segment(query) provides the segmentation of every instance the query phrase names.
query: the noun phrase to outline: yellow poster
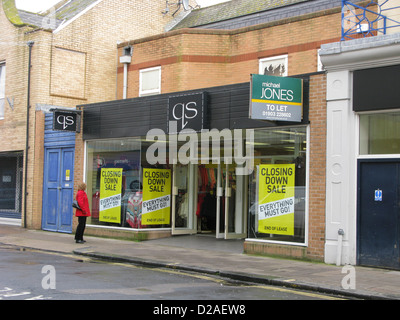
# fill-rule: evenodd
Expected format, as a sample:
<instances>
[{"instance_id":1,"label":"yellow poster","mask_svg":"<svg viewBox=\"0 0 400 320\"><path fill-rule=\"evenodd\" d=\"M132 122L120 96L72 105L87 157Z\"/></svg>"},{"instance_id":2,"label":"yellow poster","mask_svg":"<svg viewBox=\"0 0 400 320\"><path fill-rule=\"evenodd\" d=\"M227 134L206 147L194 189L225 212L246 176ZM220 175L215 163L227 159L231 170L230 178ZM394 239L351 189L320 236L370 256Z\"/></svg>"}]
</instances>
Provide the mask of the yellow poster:
<instances>
[{"instance_id":1,"label":"yellow poster","mask_svg":"<svg viewBox=\"0 0 400 320\"><path fill-rule=\"evenodd\" d=\"M122 181L122 176L123 168L101 168L100 192L99 215L99 220L105 222L117 223L121 223L121 203Z\"/></svg>"},{"instance_id":2,"label":"yellow poster","mask_svg":"<svg viewBox=\"0 0 400 320\"><path fill-rule=\"evenodd\" d=\"M159 225L161 224L166 225L170 224L171 191L171 171L167 169L143 169L143 191L142 214L142 225Z\"/></svg>"},{"instance_id":3,"label":"yellow poster","mask_svg":"<svg viewBox=\"0 0 400 320\"><path fill-rule=\"evenodd\" d=\"M286 235L294 235L294 214L295 192L295 164L284 164L282 165L260 165L258 171L258 233Z\"/></svg>"}]
</instances>

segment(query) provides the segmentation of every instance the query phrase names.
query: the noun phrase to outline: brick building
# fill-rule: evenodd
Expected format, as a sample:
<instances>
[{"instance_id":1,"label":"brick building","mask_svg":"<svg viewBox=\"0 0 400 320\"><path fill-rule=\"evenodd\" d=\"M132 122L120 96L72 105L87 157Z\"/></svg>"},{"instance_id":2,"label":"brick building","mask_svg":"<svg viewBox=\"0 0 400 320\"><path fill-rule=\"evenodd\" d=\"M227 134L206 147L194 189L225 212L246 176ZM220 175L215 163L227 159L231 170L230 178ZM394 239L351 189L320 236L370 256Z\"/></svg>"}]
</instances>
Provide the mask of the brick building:
<instances>
[{"instance_id":1,"label":"brick building","mask_svg":"<svg viewBox=\"0 0 400 320\"><path fill-rule=\"evenodd\" d=\"M2 217L15 218L22 218L22 224L29 228L66 232L72 232L72 209L69 204L73 196L75 149L75 133L68 134L52 130L53 114L50 110L55 109L75 110L75 105L116 99L117 65L116 48L118 43L163 32L165 25L174 20L173 16L161 14L165 7L165 1L64 0L44 13L36 14L17 9L13 0L1 0L0 6L0 136L2 141L0 145L0 211ZM76 172L77 176L81 178L83 172ZM44 185L42 179L48 179ZM84 150L77 150L78 155ZM78 156L76 161L82 160Z\"/></svg>"},{"instance_id":2,"label":"brick building","mask_svg":"<svg viewBox=\"0 0 400 320\"><path fill-rule=\"evenodd\" d=\"M326 263L350 264L399 269L400 246L399 231L399 165L400 143L399 139L400 117L400 97L399 93L400 77L399 41L400 37L400 0L378 1L379 7L375 14L370 13L369 19L362 19L363 11L358 17L352 9L345 15L346 27L343 31L344 41L323 45L321 49L321 58L327 70L327 163L326 186L327 190L326 209L326 241L325 259ZM360 38L360 33L356 26L362 22L365 37ZM346 6L351 9L355 7L353 1L346 1Z\"/></svg>"},{"instance_id":3,"label":"brick building","mask_svg":"<svg viewBox=\"0 0 400 320\"><path fill-rule=\"evenodd\" d=\"M245 251L250 253L275 254L307 259L324 260L325 240L326 172L326 76L319 59L319 49L324 44L341 41L341 1L317 1L288 0L278 4L267 1L233 1L193 11L168 32L125 42L120 44L118 54L121 58L118 71L117 100L81 106L84 116L83 132L77 137L86 147L84 167L78 169L84 173L95 214L87 232L128 236L141 239L182 234L210 233L217 238L245 238ZM224 162L220 153L218 164L198 162L202 151L184 164L175 162L167 156L167 162L150 163L147 152L154 147L146 133L155 128L160 132L173 133L168 126L177 105L185 106L185 102L172 103L186 98L197 99L200 94L206 102L205 126L192 135L201 139L201 130L215 129L228 132L254 133L254 138L243 138L245 148L253 144L255 169L251 175L239 178L237 165ZM303 103L302 118L296 121L249 118L249 103L251 99L250 80L252 74L303 79ZM293 166L295 173L294 213L288 220L293 230L288 231L280 219L272 228L285 230L281 232L268 232L259 227L271 228L264 225L258 207L260 203L261 170L280 170L286 166ZM169 170L172 176L171 220L162 218L158 224L145 216L142 203L148 204L148 187L144 185L147 174L159 174L157 170ZM101 217L101 189L104 182L101 177L105 168L122 171L122 202L117 213L118 223ZM208 213L215 207L213 215L202 214L198 211L204 203L211 204ZM188 114L177 115L183 127L190 123ZM164 149L158 149L158 155L169 154L172 147L167 145ZM174 135L168 133L163 139L174 140ZM273 82L263 82L266 87ZM212 184L214 174L217 182ZM203 195L210 200L204 201Z\"/></svg>"}]
</instances>

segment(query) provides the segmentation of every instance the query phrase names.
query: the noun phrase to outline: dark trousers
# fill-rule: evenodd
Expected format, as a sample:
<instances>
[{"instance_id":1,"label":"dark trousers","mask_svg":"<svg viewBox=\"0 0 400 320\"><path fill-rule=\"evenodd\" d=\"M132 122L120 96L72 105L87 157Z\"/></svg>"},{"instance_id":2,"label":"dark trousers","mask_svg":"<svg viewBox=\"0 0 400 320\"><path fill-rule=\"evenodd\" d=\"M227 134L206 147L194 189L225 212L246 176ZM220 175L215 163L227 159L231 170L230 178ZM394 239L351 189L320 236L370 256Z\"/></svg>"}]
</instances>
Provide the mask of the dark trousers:
<instances>
[{"instance_id":1,"label":"dark trousers","mask_svg":"<svg viewBox=\"0 0 400 320\"><path fill-rule=\"evenodd\" d=\"M87 217L85 216L81 216L79 217L78 218L78 224L75 235L75 240L83 240L83 236L86 224L86 221Z\"/></svg>"}]
</instances>

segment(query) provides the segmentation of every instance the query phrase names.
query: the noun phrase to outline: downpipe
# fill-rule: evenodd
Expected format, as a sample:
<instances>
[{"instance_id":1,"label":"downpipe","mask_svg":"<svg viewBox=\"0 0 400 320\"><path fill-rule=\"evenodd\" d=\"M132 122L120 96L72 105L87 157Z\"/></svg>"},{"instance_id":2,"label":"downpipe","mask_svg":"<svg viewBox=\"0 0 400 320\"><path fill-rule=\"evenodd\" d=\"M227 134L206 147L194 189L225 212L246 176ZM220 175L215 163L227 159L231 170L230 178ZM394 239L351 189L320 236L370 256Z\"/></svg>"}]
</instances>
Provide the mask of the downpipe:
<instances>
[{"instance_id":1,"label":"downpipe","mask_svg":"<svg viewBox=\"0 0 400 320\"><path fill-rule=\"evenodd\" d=\"M27 183L28 163L29 141L29 134L30 112L30 104L31 82L31 66L32 54L32 50L34 43L33 41L28 41L27 44L29 49L28 68L27 101L27 109L26 132L26 144L25 149L24 180L24 225L23 223L24 228L27 228L27 194L28 196L27 187Z\"/></svg>"},{"instance_id":2,"label":"downpipe","mask_svg":"<svg viewBox=\"0 0 400 320\"><path fill-rule=\"evenodd\" d=\"M341 266L342 249L343 241L344 230L343 229L339 229L338 232L338 236L337 253L336 264L337 266Z\"/></svg>"},{"instance_id":3,"label":"downpipe","mask_svg":"<svg viewBox=\"0 0 400 320\"><path fill-rule=\"evenodd\" d=\"M127 99L128 82L128 65L126 62L124 65L124 70L123 87L123 99Z\"/></svg>"}]
</instances>

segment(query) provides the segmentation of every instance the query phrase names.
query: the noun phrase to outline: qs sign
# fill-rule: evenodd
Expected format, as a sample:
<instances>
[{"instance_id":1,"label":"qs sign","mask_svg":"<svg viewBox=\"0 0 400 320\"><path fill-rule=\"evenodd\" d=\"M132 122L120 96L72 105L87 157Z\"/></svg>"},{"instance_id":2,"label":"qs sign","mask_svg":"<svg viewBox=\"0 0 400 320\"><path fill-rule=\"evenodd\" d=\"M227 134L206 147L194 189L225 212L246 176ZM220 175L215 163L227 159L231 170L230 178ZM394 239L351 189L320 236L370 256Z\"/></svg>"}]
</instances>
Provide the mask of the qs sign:
<instances>
[{"instance_id":1,"label":"qs sign","mask_svg":"<svg viewBox=\"0 0 400 320\"><path fill-rule=\"evenodd\" d=\"M174 133L178 133L185 129L190 129L199 132L204 129L205 119L205 108L206 102L205 100L206 96L204 92L194 94L177 96L173 96L169 97L168 116L168 133L172 134ZM173 126L170 125L172 121Z\"/></svg>"},{"instance_id":2,"label":"qs sign","mask_svg":"<svg viewBox=\"0 0 400 320\"><path fill-rule=\"evenodd\" d=\"M56 110L55 112L54 110L53 121L53 130L58 131L79 132L80 130L80 116L77 112L73 112Z\"/></svg>"}]
</instances>

